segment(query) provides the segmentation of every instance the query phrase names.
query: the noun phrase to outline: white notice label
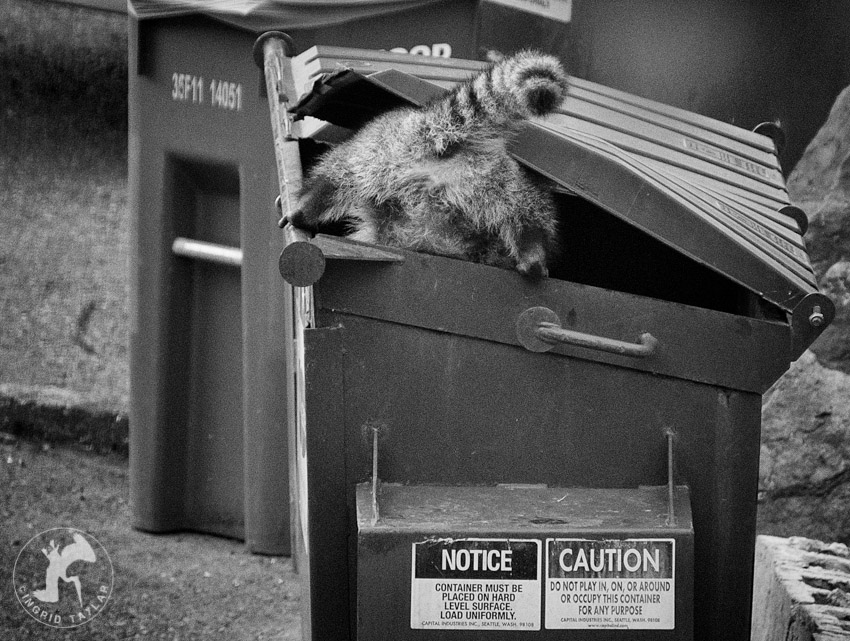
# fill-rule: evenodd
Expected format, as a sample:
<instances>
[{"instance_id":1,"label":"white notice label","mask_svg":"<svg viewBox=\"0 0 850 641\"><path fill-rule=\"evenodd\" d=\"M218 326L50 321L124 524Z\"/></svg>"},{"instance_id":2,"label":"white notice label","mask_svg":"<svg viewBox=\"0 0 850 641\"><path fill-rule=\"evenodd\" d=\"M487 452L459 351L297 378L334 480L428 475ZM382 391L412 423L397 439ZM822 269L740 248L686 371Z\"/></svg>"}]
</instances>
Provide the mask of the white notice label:
<instances>
[{"instance_id":1,"label":"white notice label","mask_svg":"<svg viewBox=\"0 0 850 641\"><path fill-rule=\"evenodd\" d=\"M542 546L540 540L488 539L433 539L412 545L411 629L516 630L539 630L541 623L541 587Z\"/></svg>"},{"instance_id":2,"label":"white notice label","mask_svg":"<svg viewBox=\"0 0 850 641\"><path fill-rule=\"evenodd\" d=\"M612 629L635 630L643 629L672 630L675 626L675 540L669 539L590 540L581 539L546 539L545 623L546 629Z\"/></svg>"}]
</instances>

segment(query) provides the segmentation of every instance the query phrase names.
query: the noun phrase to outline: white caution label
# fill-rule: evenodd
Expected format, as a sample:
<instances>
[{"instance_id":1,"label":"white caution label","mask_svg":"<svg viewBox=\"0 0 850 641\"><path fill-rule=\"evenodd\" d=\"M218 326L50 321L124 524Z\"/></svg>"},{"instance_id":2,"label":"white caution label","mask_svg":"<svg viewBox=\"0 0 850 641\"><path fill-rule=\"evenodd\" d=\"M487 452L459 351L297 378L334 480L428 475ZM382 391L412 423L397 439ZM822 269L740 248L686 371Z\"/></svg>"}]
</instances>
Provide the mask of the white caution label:
<instances>
[{"instance_id":1,"label":"white caution label","mask_svg":"<svg viewBox=\"0 0 850 641\"><path fill-rule=\"evenodd\" d=\"M635 630L643 629L670 630L675 628L675 540L669 539L590 540L583 539L546 539L545 628L550 629L612 629Z\"/></svg>"},{"instance_id":2,"label":"white caution label","mask_svg":"<svg viewBox=\"0 0 850 641\"><path fill-rule=\"evenodd\" d=\"M541 623L541 594L542 545L540 540L490 539L435 539L412 544L411 629L515 630L539 630Z\"/></svg>"}]
</instances>

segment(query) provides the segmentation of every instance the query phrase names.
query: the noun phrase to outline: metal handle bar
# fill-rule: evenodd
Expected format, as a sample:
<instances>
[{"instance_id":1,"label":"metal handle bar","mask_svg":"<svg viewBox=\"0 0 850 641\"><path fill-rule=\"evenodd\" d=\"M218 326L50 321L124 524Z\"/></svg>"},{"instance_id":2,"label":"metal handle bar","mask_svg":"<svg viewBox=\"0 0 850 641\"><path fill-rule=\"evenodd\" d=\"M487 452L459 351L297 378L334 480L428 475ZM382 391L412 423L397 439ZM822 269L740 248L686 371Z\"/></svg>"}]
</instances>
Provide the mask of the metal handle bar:
<instances>
[{"instance_id":1,"label":"metal handle bar","mask_svg":"<svg viewBox=\"0 0 850 641\"><path fill-rule=\"evenodd\" d=\"M180 237L173 240L172 250L175 255L237 267L241 267L243 255L242 249Z\"/></svg>"},{"instance_id":2,"label":"metal handle bar","mask_svg":"<svg viewBox=\"0 0 850 641\"><path fill-rule=\"evenodd\" d=\"M536 352L545 352L551 350L557 343L588 348L609 353L638 358L648 357L655 353L659 341L648 332L640 334L637 344L561 328L561 321L555 312L545 307L533 307L523 312L517 319L517 339L526 349Z\"/></svg>"}]
</instances>

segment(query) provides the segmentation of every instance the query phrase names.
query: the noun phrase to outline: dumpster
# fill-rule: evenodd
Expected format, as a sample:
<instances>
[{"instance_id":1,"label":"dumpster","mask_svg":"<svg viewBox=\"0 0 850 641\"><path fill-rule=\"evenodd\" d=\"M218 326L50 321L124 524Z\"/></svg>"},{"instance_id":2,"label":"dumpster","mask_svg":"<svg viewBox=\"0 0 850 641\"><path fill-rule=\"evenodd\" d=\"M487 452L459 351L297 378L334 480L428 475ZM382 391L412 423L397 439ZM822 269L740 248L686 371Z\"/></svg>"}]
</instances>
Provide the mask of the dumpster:
<instances>
[{"instance_id":1,"label":"dumpster","mask_svg":"<svg viewBox=\"0 0 850 641\"><path fill-rule=\"evenodd\" d=\"M304 639L431 639L747 639L749 630L762 394L822 331L835 314L831 301L819 293L804 246L805 214L789 204L773 141L765 136L575 78L559 113L529 122L510 148L516 159L554 182L564 236L562 257L546 279L532 281L508 270L317 234L313 239L287 225L280 272L296 287L293 305L295 410L289 417L296 450L291 472L297 562L303 583ZM270 46L265 49L266 74L284 83L280 95L270 97L272 120L284 118L285 96L297 96L292 79L310 77L314 89L289 110L351 125L369 105L420 104L481 63L457 60L416 68L409 59L385 53L317 46L287 60ZM285 170L283 147L299 139L293 124L276 146ZM281 177L282 201L298 180Z\"/></svg>"},{"instance_id":2,"label":"dumpster","mask_svg":"<svg viewBox=\"0 0 850 641\"><path fill-rule=\"evenodd\" d=\"M306 46L316 42L390 49L431 57L475 57L479 1L409 0L304 4L285 2L256 3L247 11L242 3L191 4L174 0L132 0L130 8L129 167L133 244L131 264L131 489L135 527L156 532L189 529L245 539L250 550L267 553L288 553L289 539L286 414L289 410L286 369L291 358L286 323L291 293L280 285L276 267L280 241L276 233L273 200L278 191L263 78L252 63L249 49L259 33L270 27L286 27ZM552 19L538 12L527 18L537 31L526 31L527 40L550 22L553 35L565 26L563 9ZM488 47L500 46L489 27ZM507 6L494 11L517 11Z\"/></svg>"}]
</instances>

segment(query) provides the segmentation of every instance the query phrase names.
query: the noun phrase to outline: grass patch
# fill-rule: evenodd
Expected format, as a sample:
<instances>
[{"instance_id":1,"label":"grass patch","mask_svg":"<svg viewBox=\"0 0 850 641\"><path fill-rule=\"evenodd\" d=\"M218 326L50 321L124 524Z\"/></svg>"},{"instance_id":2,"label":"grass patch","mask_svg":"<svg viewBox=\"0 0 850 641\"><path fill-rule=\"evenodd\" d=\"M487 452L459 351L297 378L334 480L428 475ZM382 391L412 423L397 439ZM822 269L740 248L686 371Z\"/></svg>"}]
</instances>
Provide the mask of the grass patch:
<instances>
[{"instance_id":1,"label":"grass patch","mask_svg":"<svg viewBox=\"0 0 850 641\"><path fill-rule=\"evenodd\" d=\"M126 17L81 8L33 0L0 0L0 170L0 305L0 383L70 388L111 410L126 411L129 384L127 344L128 309L127 112L127 50Z\"/></svg>"},{"instance_id":2,"label":"grass patch","mask_svg":"<svg viewBox=\"0 0 850 641\"><path fill-rule=\"evenodd\" d=\"M250 555L239 541L197 534L152 535L131 529L127 461L116 456L97 455L25 441L5 442L0 438L0 640L64 640L111 641L129 639L252 641L294 641L300 638L299 585L289 559ZM30 537L56 527L73 527L90 533L105 547L114 568L114 585L111 599L97 617L77 629L53 629L33 620L17 603L10 579L17 555Z\"/></svg>"},{"instance_id":3,"label":"grass patch","mask_svg":"<svg viewBox=\"0 0 850 641\"><path fill-rule=\"evenodd\" d=\"M60 4L30 0L0 0L0 69L0 117L4 155L13 159L44 155L54 158L74 170L126 158L127 104L127 33L125 17Z\"/></svg>"}]
</instances>

